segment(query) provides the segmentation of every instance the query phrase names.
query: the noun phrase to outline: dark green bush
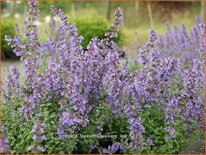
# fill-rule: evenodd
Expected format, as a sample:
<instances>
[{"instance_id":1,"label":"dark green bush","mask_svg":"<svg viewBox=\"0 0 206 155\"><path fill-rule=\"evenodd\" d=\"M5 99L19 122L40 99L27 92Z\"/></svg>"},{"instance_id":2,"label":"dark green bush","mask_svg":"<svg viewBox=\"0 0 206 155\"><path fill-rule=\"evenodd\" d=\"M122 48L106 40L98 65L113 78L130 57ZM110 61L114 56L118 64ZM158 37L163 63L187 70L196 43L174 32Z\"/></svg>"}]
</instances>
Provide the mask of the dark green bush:
<instances>
[{"instance_id":1,"label":"dark green bush","mask_svg":"<svg viewBox=\"0 0 206 155\"><path fill-rule=\"evenodd\" d=\"M12 37L15 35L14 21L11 19L4 19L3 17L1 24L2 22L1 27L1 55L3 59L6 58L16 58L15 54L12 52L12 48L10 47L5 39L5 35L8 35Z\"/></svg>"},{"instance_id":2,"label":"dark green bush","mask_svg":"<svg viewBox=\"0 0 206 155\"><path fill-rule=\"evenodd\" d=\"M12 50L12 49L5 40L5 35L9 35L13 37L15 35L14 24L13 20L11 19L3 19L2 22L1 29L2 27L1 40L2 50L6 52L11 52Z\"/></svg>"},{"instance_id":3,"label":"dark green bush","mask_svg":"<svg viewBox=\"0 0 206 155\"><path fill-rule=\"evenodd\" d=\"M71 21L72 23L76 23L76 26L78 30L78 34L83 36L84 37L83 44L82 42L83 48L87 49L86 48L90 41L93 37L96 37L103 40L105 32L107 32L107 29L109 25L109 23L105 20L101 18L94 18L96 19L88 18L78 18L76 19L72 19ZM114 40L116 43L120 43L121 39L120 39L122 35L120 31L119 34L119 36Z\"/></svg>"}]
</instances>

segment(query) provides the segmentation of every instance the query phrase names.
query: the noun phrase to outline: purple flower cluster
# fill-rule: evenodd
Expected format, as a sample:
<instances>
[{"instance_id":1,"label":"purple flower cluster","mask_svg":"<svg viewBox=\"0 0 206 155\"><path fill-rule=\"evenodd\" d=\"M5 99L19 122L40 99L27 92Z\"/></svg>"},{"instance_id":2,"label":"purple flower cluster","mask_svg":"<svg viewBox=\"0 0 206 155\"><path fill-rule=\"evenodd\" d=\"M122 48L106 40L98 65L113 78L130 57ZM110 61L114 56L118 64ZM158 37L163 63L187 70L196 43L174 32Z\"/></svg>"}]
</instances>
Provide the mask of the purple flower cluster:
<instances>
[{"instance_id":1,"label":"purple flower cluster","mask_svg":"<svg viewBox=\"0 0 206 155\"><path fill-rule=\"evenodd\" d=\"M118 142L115 142L117 143L113 143L111 146L110 144L106 150L105 147L102 151L103 154L111 154L115 153L119 150L123 150L124 149L124 145Z\"/></svg>"},{"instance_id":2,"label":"purple flower cluster","mask_svg":"<svg viewBox=\"0 0 206 155\"><path fill-rule=\"evenodd\" d=\"M165 119L167 126L165 129L168 133L168 135L164 138L169 139L175 138L175 129L173 127L175 115L178 115L179 111L178 102L178 100L174 98L171 98L171 99L167 105L166 109L165 110Z\"/></svg>"},{"instance_id":3,"label":"purple flower cluster","mask_svg":"<svg viewBox=\"0 0 206 155\"><path fill-rule=\"evenodd\" d=\"M7 35L6 34L5 39L8 43L8 45L10 45L13 49L13 51L16 55L21 57L21 60L25 58L27 56L26 54L28 53L24 52L27 50L25 49L26 47L19 38L20 37L14 36L16 37L12 38L11 37Z\"/></svg>"},{"instance_id":4,"label":"purple flower cluster","mask_svg":"<svg viewBox=\"0 0 206 155\"><path fill-rule=\"evenodd\" d=\"M9 71L6 81L6 85L7 89L5 94L6 98L10 98L14 96L18 97L22 97L23 96L23 92L20 86L19 79L20 74L16 67L12 66Z\"/></svg>"},{"instance_id":5,"label":"purple flower cluster","mask_svg":"<svg viewBox=\"0 0 206 155\"><path fill-rule=\"evenodd\" d=\"M5 130L3 124L1 127L0 143L0 153L10 153L11 151L10 147L8 146L8 142L9 142L7 138L5 137L4 130Z\"/></svg>"},{"instance_id":6,"label":"purple flower cluster","mask_svg":"<svg viewBox=\"0 0 206 155\"><path fill-rule=\"evenodd\" d=\"M130 146L133 150L139 149L138 150L144 149L143 148L143 138L142 134L144 131L144 127L141 122L141 119L138 117L134 118L130 118L129 120L129 123L131 127L130 128L130 135L132 143L131 141Z\"/></svg>"},{"instance_id":7,"label":"purple flower cluster","mask_svg":"<svg viewBox=\"0 0 206 155\"><path fill-rule=\"evenodd\" d=\"M169 55L174 56L178 56L181 61L187 63L191 64L189 63L194 59L199 59L203 60L203 56L205 47L205 26L201 20L197 17L196 22L193 26L190 32L187 32L185 25L183 23L181 28L176 27L175 25L174 30L170 30L168 23L166 26L167 31L165 35L160 35L157 42L157 47L162 56L166 57Z\"/></svg>"},{"instance_id":8,"label":"purple flower cluster","mask_svg":"<svg viewBox=\"0 0 206 155\"><path fill-rule=\"evenodd\" d=\"M118 32L120 28L120 27L124 25L123 13L121 8L118 8L115 12L115 17L114 24L109 27L109 31L105 33L105 36L109 38L114 38L118 36Z\"/></svg>"},{"instance_id":9,"label":"purple flower cluster","mask_svg":"<svg viewBox=\"0 0 206 155\"><path fill-rule=\"evenodd\" d=\"M35 144L28 147L28 151L32 151L34 153L41 153L45 151L44 147L40 145L42 144L41 143L45 140L46 140L46 135L45 137L44 132L45 124L43 124L39 119L34 125L31 132L32 133L34 134L33 139L33 140L35 143Z\"/></svg>"},{"instance_id":10,"label":"purple flower cluster","mask_svg":"<svg viewBox=\"0 0 206 155\"><path fill-rule=\"evenodd\" d=\"M193 62L192 68L187 69L182 72L183 82L183 86L184 90L181 96L181 100L184 100L185 102L185 106L183 110L182 109L182 114L186 117L184 118L187 123L188 124L192 124L192 123L194 120L198 122L199 126L199 127L203 128L204 126L204 102L203 94L204 74L204 63L196 59Z\"/></svg>"},{"instance_id":11,"label":"purple flower cluster","mask_svg":"<svg viewBox=\"0 0 206 155\"><path fill-rule=\"evenodd\" d=\"M153 144L154 146L153 141L153 140L150 136L148 139L147 137L147 146L150 148Z\"/></svg>"}]
</instances>

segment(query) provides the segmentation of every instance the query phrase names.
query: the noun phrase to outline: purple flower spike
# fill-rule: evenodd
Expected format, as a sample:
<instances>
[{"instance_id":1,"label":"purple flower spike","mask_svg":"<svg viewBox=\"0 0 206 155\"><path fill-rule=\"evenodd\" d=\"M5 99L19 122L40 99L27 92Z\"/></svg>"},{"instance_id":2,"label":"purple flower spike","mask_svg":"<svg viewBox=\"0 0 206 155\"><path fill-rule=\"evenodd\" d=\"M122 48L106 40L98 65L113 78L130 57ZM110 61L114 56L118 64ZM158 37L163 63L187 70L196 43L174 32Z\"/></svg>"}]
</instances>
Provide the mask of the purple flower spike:
<instances>
[{"instance_id":1,"label":"purple flower spike","mask_svg":"<svg viewBox=\"0 0 206 155\"><path fill-rule=\"evenodd\" d=\"M4 132L4 127L3 124L1 128L2 132L2 135L0 137L0 153L10 153L11 151L10 147L8 145L9 142L7 138L5 137Z\"/></svg>"},{"instance_id":2,"label":"purple flower spike","mask_svg":"<svg viewBox=\"0 0 206 155\"><path fill-rule=\"evenodd\" d=\"M115 14L114 25L118 27L119 29L119 27L124 25L124 23L123 12L121 8L118 8L115 12Z\"/></svg>"},{"instance_id":3,"label":"purple flower spike","mask_svg":"<svg viewBox=\"0 0 206 155\"><path fill-rule=\"evenodd\" d=\"M45 151L44 149L45 148L41 146L41 143L46 140L46 135L45 137L44 132L45 124L43 123L39 120L37 120L37 121L34 125L31 132L32 133L34 134L33 139L33 140L35 144L28 147L28 150L33 152L36 153L41 153Z\"/></svg>"}]
</instances>

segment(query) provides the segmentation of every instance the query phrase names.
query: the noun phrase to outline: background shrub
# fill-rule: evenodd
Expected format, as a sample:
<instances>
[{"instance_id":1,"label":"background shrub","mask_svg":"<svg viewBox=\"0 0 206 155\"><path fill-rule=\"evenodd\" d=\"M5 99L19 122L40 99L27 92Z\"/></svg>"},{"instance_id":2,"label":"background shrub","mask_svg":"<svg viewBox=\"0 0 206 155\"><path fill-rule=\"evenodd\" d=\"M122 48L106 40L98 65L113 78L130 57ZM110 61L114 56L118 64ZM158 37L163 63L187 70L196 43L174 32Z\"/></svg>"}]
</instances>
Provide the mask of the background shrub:
<instances>
[{"instance_id":1,"label":"background shrub","mask_svg":"<svg viewBox=\"0 0 206 155\"><path fill-rule=\"evenodd\" d=\"M98 18L94 19L90 18L76 18L71 20L72 23L75 23L78 30L78 34L84 37L84 39L82 43L83 48L86 49L86 48L90 41L93 37L98 37L96 38L102 39L106 36L103 35L108 31L107 29L109 25L109 22L106 20L102 18ZM120 31L118 37L113 40L117 43L121 43L119 42L122 41L122 34Z\"/></svg>"},{"instance_id":2,"label":"background shrub","mask_svg":"<svg viewBox=\"0 0 206 155\"><path fill-rule=\"evenodd\" d=\"M3 21L1 25L1 33L2 31L1 36L1 54L2 58L6 58L15 57L15 55L12 51L12 49L5 40L5 35L10 35L12 38L15 34L14 22L13 19L4 19L1 21Z\"/></svg>"}]
</instances>

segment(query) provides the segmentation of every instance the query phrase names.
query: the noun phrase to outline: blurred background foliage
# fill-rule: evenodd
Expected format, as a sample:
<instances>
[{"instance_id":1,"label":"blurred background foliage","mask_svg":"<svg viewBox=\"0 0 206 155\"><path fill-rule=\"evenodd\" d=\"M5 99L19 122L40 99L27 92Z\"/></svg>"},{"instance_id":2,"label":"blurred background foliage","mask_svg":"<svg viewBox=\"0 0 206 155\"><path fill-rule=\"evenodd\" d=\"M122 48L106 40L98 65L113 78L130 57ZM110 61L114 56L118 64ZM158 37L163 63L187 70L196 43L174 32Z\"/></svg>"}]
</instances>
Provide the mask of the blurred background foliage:
<instances>
[{"instance_id":1,"label":"blurred background foliage","mask_svg":"<svg viewBox=\"0 0 206 155\"><path fill-rule=\"evenodd\" d=\"M117 41L121 47L126 46L130 46L133 41L137 46L141 46L142 43L146 41L147 37L147 33L148 29L153 28L157 31L158 34L163 34L165 31L165 25L166 21L172 28L175 25L180 26L183 22L189 30L194 22L196 16L200 16L204 19L204 0L200 1L183 1L185 2L177 1L141 1L137 0L129 1L114 1L110 0L98 1L64 0L52 0L48 1L44 0L39 0L40 15L38 24L40 28L41 36L43 40L47 38L43 32L49 25L49 22L53 17L50 11L50 5L53 4L58 8L61 8L71 19L70 24L74 22L76 23L79 30L79 34L84 36L83 47L85 48L93 35L102 38L105 31L109 24L111 24L114 16L113 15L116 8L121 7L124 12L125 25L122 29L121 34ZM2 25L6 24L9 28L3 28L2 39L1 43L2 45L3 51L10 51L10 49L6 46L3 38L5 34L9 34L13 35L12 26L7 22L13 20L13 23L20 25L20 29L23 33L23 20L26 16L27 8L27 3L19 0L7 1L1 1ZM133 57L135 53L131 53L129 49L126 54Z\"/></svg>"}]
</instances>

